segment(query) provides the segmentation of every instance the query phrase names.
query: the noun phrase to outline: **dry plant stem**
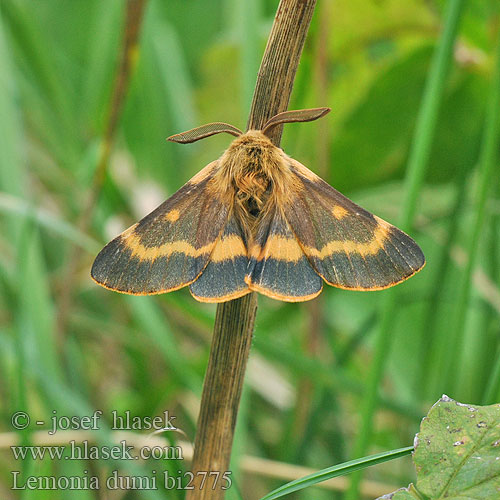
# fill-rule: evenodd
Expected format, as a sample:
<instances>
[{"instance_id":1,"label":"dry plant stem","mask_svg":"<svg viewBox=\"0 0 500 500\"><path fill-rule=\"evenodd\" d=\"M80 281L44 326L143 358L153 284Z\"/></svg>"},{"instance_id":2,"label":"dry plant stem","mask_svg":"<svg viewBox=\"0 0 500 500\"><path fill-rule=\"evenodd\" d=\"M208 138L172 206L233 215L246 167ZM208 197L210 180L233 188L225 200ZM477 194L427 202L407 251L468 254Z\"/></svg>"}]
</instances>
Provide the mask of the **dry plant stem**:
<instances>
[{"instance_id":1,"label":"dry plant stem","mask_svg":"<svg viewBox=\"0 0 500 500\"><path fill-rule=\"evenodd\" d=\"M195 443L192 471L195 475L199 472L220 471L221 475L229 469L231 450L236 419L251 342L257 306L256 293L251 293L239 299L227 302L217 307L215 323L209 360L205 377ZM224 492L220 487L228 485L220 478L216 485L216 491L212 490L212 478L208 477L204 488L200 489L202 476L195 476L195 489L187 492L186 499L223 498Z\"/></svg>"},{"instance_id":2,"label":"dry plant stem","mask_svg":"<svg viewBox=\"0 0 500 500\"><path fill-rule=\"evenodd\" d=\"M118 122L122 111L132 74L138 59L138 43L140 30L147 0L128 0L126 10L125 31L124 35L120 61L115 78L105 133L101 152L96 171L94 175L92 193L94 197L87 208L87 212L91 213L103 184L114 138Z\"/></svg>"},{"instance_id":3,"label":"dry plant stem","mask_svg":"<svg viewBox=\"0 0 500 500\"><path fill-rule=\"evenodd\" d=\"M96 169L92 181L92 185L85 201L77 226L82 233L86 233L89 228L96 203L103 185L111 153L117 126L124 104L125 98L132 74L138 58L138 42L140 30L147 0L128 0L126 8L125 30L122 45L120 60L117 70L110 100L107 119ZM62 282L62 291L59 303L59 312L57 320L58 346L61 352L63 346L68 318L70 312L78 267L82 254L82 249L77 246L73 246L68 257L68 262Z\"/></svg>"},{"instance_id":4,"label":"dry plant stem","mask_svg":"<svg viewBox=\"0 0 500 500\"><path fill-rule=\"evenodd\" d=\"M255 293L218 305L209 360L203 389L192 468L195 478L195 490L188 490L186 500L212 499L217 500L224 498L223 481L219 481L214 491L208 483L200 490L202 475L197 476L197 472L210 471L228 471L237 412L243 384L245 370L250 349L257 304ZM296 72L315 5L317 0L281 0L274 21L259 71L247 128L258 129L272 116L287 109ZM277 146L281 142L282 125L273 129L271 139Z\"/></svg>"},{"instance_id":5,"label":"dry plant stem","mask_svg":"<svg viewBox=\"0 0 500 500\"><path fill-rule=\"evenodd\" d=\"M298 65L305 40L316 2L316 0L281 0L274 21L259 71L249 118L247 126L248 129L259 129L272 116L287 109ZM272 139L275 144L279 145L281 138L282 127L277 127L273 130Z\"/></svg>"}]
</instances>

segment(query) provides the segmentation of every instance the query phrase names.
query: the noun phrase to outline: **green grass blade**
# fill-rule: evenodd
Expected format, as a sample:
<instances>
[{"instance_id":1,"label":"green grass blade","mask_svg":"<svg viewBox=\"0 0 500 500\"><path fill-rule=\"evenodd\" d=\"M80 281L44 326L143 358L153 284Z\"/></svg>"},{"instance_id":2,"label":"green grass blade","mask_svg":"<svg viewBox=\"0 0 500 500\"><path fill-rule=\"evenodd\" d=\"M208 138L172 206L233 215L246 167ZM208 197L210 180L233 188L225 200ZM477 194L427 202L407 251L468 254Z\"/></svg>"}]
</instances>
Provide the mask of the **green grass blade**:
<instances>
[{"instance_id":1,"label":"green grass blade","mask_svg":"<svg viewBox=\"0 0 500 500\"><path fill-rule=\"evenodd\" d=\"M93 36L88 41L88 69L85 73L82 85L82 92L80 112L89 118L91 124L100 131L101 127L97 125L103 121L103 112L106 108L106 99L110 91L113 79L112 72L115 65L115 61L121 25L124 17L123 10L126 4L118 0L110 0L104 3L100 2L95 3L92 25Z\"/></svg>"},{"instance_id":2,"label":"green grass blade","mask_svg":"<svg viewBox=\"0 0 500 500\"><path fill-rule=\"evenodd\" d=\"M359 394L363 391L360 384L343 371L335 370L328 366L311 357L285 350L281 347L269 341L265 341L256 336L254 342L255 348L271 361L284 366L298 374L305 375L309 375L314 378L318 388L327 388L331 391L337 392L341 389L348 393ZM382 406L395 413L417 422L423 417L422 412L417 405L410 405L406 403L400 403L386 397L382 394L379 401Z\"/></svg>"},{"instance_id":3,"label":"green grass blade","mask_svg":"<svg viewBox=\"0 0 500 500\"><path fill-rule=\"evenodd\" d=\"M483 398L483 404L493 404L497 401L499 384L500 378L500 348L498 348L495 358L496 360L488 381Z\"/></svg>"},{"instance_id":4,"label":"green grass blade","mask_svg":"<svg viewBox=\"0 0 500 500\"><path fill-rule=\"evenodd\" d=\"M487 202L493 181L494 169L498 156L497 152L500 138L500 35L499 37L496 50L496 58L491 85L491 92L488 99L487 114L479 162L479 183L477 189L473 228L467 247L467 259L466 266L462 275L462 280L460 288L453 331L456 332L452 340L448 369L448 380L454 380L454 387L460 387L460 377L454 377L455 370L460 366L463 360L463 353L460 349L463 345L468 314L469 310L467 306L469 300L471 289L472 272L477 261L480 240L486 214Z\"/></svg>"},{"instance_id":5,"label":"green grass blade","mask_svg":"<svg viewBox=\"0 0 500 500\"><path fill-rule=\"evenodd\" d=\"M4 25L0 9L0 117L0 149L1 153L0 158L0 189L6 193L16 196L22 196L25 174L21 156L22 130L20 114L15 104L18 99L17 84L15 80L11 56L4 32ZM15 241L14 236L19 234L19 225L14 216L9 216L8 221L11 241Z\"/></svg>"},{"instance_id":6,"label":"green grass blade","mask_svg":"<svg viewBox=\"0 0 500 500\"><path fill-rule=\"evenodd\" d=\"M453 48L464 4L464 0L449 0L444 17L445 24L433 57L414 134L405 182L405 194L400 221L400 226L407 231L411 228L415 213L417 201L425 174L433 139L436 131L437 118L446 80L453 55ZM361 425L353 450L354 455L363 455L367 450L372 433L374 413L377 405L379 388L391 347L393 318L397 303L395 288L385 292L381 321L375 338L374 357L368 377L365 396L362 404ZM347 500L359 499L359 485L362 474L354 474L352 479L350 488L346 496Z\"/></svg>"},{"instance_id":7,"label":"green grass blade","mask_svg":"<svg viewBox=\"0 0 500 500\"><path fill-rule=\"evenodd\" d=\"M400 218L400 226L405 230L410 230L414 219L418 196L420 192L431 150L432 142L435 135L438 115L446 81L453 57L453 49L464 5L464 0L449 0L444 17L445 25L432 61L416 125L412 147L410 151L405 182L405 202L402 208L402 214Z\"/></svg>"},{"instance_id":8,"label":"green grass blade","mask_svg":"<svg viewBox=\"0 0 500 500\"><path fill-rule=\"evenodd\" d=\"M195 394L199 394L201 390L202 380L191 367L185 357L178 348L176 340L166 320L151 297L142 297L128 296L126 297L137 324L143 329L145 334L149 336L152 341L162 353L166 361L181 383Z\"/></svg>"},{"instance_id":9,"label":"green grass blade","mask_svg":"<svg viewBox=\"0 0 500 500\"><path fill-rule=\"evenodd\" d=\"M443 313L443 304L440 299L443 293L444 283L453 269L452 260L449 250L456 239L459 229L463 208L466 204L468 169L462 166L457 183L458 189L447 228L446 240L440 249L440 253L434 260L434 268L440 271L434 275L430 289L432 290L428 308L422 323L419 357L421 361L419 374L415 381L415 391L420 394L421 398L425 398L428 394L432 396L442 394L441 365L440 361L446 354L446 337L447 331L442 331L439 327L439 321Z\"/></svg>"},{"instance_id":10,"label":"green grass blade","mask_svg":"<svg viewBox=\"0 0 500 500\"><path fill-rule=\"evenodd\" d=\"M368 467L409 455L413 450L413 446L410 446L357 459L324 469L312 474L290 482L274 490L260 499L263 500L273 500L302 489L306 488L323 481L336 477L342 476Z\"/></svg>"},{"instance_id":11,"label":"green grass blade","mask_svg":"<svg viewBox=\"0 0 500 500\"><path fill-rule=\"evenodd\" d=\"M18 64L28 72L30 81L35 81L39 101L51 103L49 108L52 115L50 121L51 125L57 129L59 140L68 146L67 154L73 161L76 157L77 142L75 140L75 135L70 132L76 128L74 114L71 108L71 94L68 82L63 78L67 75L59 73L55 55L57 51L50 37L40 24L33 9L30 9L26 3L9 0L2 3L6 21L6 25L10 27L12 38L16 46L19 59Z\"/></svg>"},{"instance_id":12,"label":"green grass blade","mask_svg":"<svg viewBox=\"0 0 500 500\"><path fill-rule=\"evenodd\" d=\"M189 71L178 36L174 28L169 23L163 22L160 28L153 36L153 48L158 70L158 76L161 80L164 86L174 123L173 129L180 131L187 130L199 124L198 122L196 108L193 99L193 87Z\"/></svg>"},{"instance_id":13,"label":"green grass blade","mask_svg":"<svg viewBox=\"0 0 500 500\"><path fill-rule=\"evenodd\" d=\"M65 382L55 378L51 372L32 365L28 370L30 374L38 380L40 388L43 392L46 400L52 408L56 408L60 409L59 415L73 415L84 416L91 415L95 410L88 401L75 391L73 387L68 386ZM151 474L151 470L146 462L135 460L129 460L115 459L111 456L110 458L97 461L94 463L103 467L103 470L109 471L113 469L118 469L123 470L123 473L130 476ZM96 444L101 447L105 446L112 447L115 443L112 439L111 428L104 419L99 422L99 429L94 431L92 444ZM141 498L156 500L160 500L165 498L160 490L141 490Z\"/></svg>"},{"instance_id":14,"label":"green grass blade","mask_svg":"<svg viewBox=\"0 0 500 500\"><path fill-rule=\"evenodd\" d=\"M29 220L25 222L19 243L18 258L18 272L19 286L18 291L19 315L20 321L18 335L24 345L26 359L29 364L36 367L41 371L49 371L55 379L61 380L63 376L57 349L57 342L55 326L55 308L51 293L49 276L38 231Z\"/></svg>"},{"instance_id":15,"label":"green grass blade","mask_svg":"<svg viewBox=\"0 0 500 500\"><path fill-rule=\"evenodd\" d=\"M235 18L235 23L238 27L238 31L240 35L240 65L242 88L242 109L245 114L250 108L252 99L256 75L259 68L261 53L261 49L258 42L259 38L258 34L260 15L260 0L238 0L237 5L237 12Z\"/></svg>"},{"instance_id":16,"label":"green grass blade","mask_svg":"<svg viewBox=\"0 0 500 500\"><path fill-rule=\"evenodd\" d=\"M9 195L10 194L0 193L0 214L5 214L16 220L16 225L19 226L19 219L31 220L40 226L45 228L57 234L57 236L68 240L81 247L91 253L98 252L101 246L98 242L81 231L73 225L60 218L60 217L40 207L33 207L26 201L21 198Z\"/></svg>"}]
</instances>

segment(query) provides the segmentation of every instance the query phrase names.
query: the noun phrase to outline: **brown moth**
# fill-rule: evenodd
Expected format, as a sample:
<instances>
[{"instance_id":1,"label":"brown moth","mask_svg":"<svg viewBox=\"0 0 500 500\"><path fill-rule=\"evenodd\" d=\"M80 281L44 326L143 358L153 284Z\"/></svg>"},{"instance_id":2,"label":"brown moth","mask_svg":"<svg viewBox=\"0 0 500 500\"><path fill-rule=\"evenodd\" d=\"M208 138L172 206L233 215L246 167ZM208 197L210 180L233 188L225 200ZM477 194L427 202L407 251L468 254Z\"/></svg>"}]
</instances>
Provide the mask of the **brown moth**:
<instances>
[{"instance_id":1,"label":"brown moth","mask_svg":"<svg viewBox=\"0 0 500 500\"><path fill-rule=\"evenodd\" d=\"M189 285L192 295L198 300L208 302L222 302L240 297L254 290L273 298L292 302L312 299L321 292L323 281L340 288L359 290L378 290L390 287L410 277L423 267L425 259L418 245L405 233L355 204L281 149L273 144L267 135L273 127L286 123L316 120L329 112L329 107L279 113L269 120L261 130L250 130L244 133L231 125L219 122L206 125L169 137L172 142L189 143L222 132L237 136L220 158L209 164L155 210L110 242L97 256L91 272L93 280L107 288L128 294L154 294L167 292Z\"/></svg>"}]
</instances>

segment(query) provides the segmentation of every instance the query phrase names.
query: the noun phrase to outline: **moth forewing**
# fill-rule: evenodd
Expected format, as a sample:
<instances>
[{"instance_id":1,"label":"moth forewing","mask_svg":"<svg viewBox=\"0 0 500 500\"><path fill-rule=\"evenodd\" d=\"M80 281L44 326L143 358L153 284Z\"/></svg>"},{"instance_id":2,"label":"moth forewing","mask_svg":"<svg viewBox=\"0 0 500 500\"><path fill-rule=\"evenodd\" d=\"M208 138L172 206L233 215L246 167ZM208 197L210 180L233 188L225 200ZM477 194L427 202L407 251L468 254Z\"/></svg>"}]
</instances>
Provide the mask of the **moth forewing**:
<instances>
[{"instance_id":1,"label":"moth forewing","mask_svg":"<svg viewBox=\"0 0 500 500\"><path fill-rule=\"evenodd\" d=\"M227 221L230 208L219 196L213 196L210 189L217 163L213 162L191 179L170 198L136 224L128 229L105 246L95 259L91 272L92 279L104 287L120 292L139 295L162 293L175 290L191 283L197 279L208 263L212 251Z\"/></svg>"},{"instance_id":2,"label":"moth forewing","mask_svg":"<svg viewBox=\"0 0 500 500\"><path fill-rule=\"evenodd\" d=\"M296 202L286 207L286 217L314 269L327 283L340 288L360 290L377 290L387 288L405 280L420 270L425 264L424 255L413 239L397 228L360 207L330 186L323 180L294 159L289 166L302 184Z\"/></svg>"}]
</instances>

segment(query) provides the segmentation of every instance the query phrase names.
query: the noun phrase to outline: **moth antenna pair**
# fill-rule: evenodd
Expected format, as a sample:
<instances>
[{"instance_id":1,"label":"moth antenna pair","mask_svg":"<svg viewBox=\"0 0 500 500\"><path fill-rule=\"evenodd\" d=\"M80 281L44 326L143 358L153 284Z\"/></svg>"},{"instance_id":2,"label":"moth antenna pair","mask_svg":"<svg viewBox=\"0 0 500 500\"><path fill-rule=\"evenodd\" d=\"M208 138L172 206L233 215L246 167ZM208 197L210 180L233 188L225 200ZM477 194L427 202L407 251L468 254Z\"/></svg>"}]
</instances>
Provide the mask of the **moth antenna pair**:
<instances>
[{"instance_id":1,"label":"moth antenna pair","mask_svg":"<svg viewBox=\"0 0 500 500\"><path fill-rule=\"evenodd\" d=\"M168 137L167 140L174 142L183 144L192 143L210 136L220 133L227 133L237 137L243 134L241 130L229 124L222 122L214 122ZM274 127L287 123L304 122L314 121L322 117L332 110L327 107L322 107L308 109L287 111L279 113L268 120L264 125L261 132L267 136Z\"/></svg>"}]
</instances>

